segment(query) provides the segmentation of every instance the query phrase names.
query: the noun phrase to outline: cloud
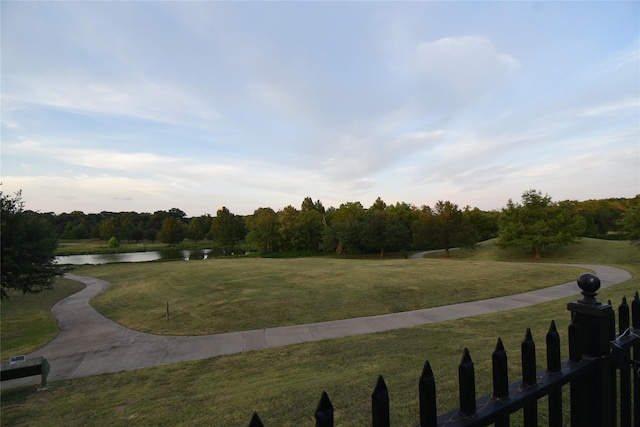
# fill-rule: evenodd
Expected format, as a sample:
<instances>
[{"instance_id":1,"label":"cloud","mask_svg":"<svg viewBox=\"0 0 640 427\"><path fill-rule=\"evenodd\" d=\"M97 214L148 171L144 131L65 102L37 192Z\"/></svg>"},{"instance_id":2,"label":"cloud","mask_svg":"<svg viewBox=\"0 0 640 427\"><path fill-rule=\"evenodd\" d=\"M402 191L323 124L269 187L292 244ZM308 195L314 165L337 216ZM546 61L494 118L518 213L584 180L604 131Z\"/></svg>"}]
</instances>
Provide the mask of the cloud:
<instances>
[{"instance_id":1,"label":"cloud","mask_svg":"<svg viewBox=\"0 0 640 427\"><path fill-rule=\"evenodd\" d=\"M415 60L419 71L424 78L428 79L435 85L443 85L446 92L443 96L452 96L460 103L465 104L476 100L496 87L504 78L521 67L520 63L510 55L499 52L492 42L486 38L473 36L443 38L435 41L419 43L415 51Z\"/></svg>"},{"instance_id":2,"label":"cloud","mask_svg":"<svg viewBox=\"0 0 640 427\"><path fill-rule=\"evenodd\" d=\"M205 128L214 128L227 120L212 107L210 102L193 93L189 87L179 86L172 82L151 79L144 77L127 76L119 80L100 79L96 76L91 77L69 73L62 75L49 74L46 78L26 73L21 75L14 75L3 79L3 98L11 108L40 106L50 108L67 110L82 113L111 115L178 125L187 125Z\"/></svg>"},{"instance_id":3,"label":"cloud","mask_svg":"<svg viewBox=\"0 0 640 427\"><path fill-rule=\"evenodd\" d=\"M394 139L388 144L391 148L405 150L412 152L423 149L428 149L434 146L437 142L441 140L445 133L444 130L438 130L429 132L421 131L410 132L400 136L400 137Z\"/></svg>"},{"instance_id":4,"label":"cloud","mask_svg":"<svg viewBox=\"0 0 640 427\"><path fill-rule=\"evenodd\" d=\"M640 111L640 98L627 98L621 100L582 109L581 116L598 116L618 112L623 112L626 110L637 115Z\"/></svg>"}]
</instances>

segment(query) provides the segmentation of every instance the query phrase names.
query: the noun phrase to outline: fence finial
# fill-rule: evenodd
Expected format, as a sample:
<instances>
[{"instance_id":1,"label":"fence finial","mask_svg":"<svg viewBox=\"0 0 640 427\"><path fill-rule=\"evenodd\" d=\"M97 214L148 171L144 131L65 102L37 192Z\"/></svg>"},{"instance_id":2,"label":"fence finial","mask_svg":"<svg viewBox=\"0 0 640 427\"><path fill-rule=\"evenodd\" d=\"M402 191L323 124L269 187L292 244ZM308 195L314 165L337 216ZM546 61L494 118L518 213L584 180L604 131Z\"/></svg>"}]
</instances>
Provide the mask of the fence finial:
<instances>
[{"instance_id":1,"label":"fence finial","mask_svg":"<svg viewBox=\"0 0 640 427\"><path fill-rule=\"evenodd\" d=\"M459 380L459 392L460 410L466 415L470 416L476 413L475 379L474 365L469 352L468 348L465 347L461 361L458 368Z\"/></svg>"},{"instance_id":2,"label":"fence finial","mask_svg":"<svg viewBox=\"0 0 640 427\"><path fill-rule=\"evenodd\" d=\"M372 423L373 427L382 427L390 425L390 420L389 399L388 388L381 374L378 378L374 391L372 394Z\"/></svg>"},{"instance_id":3,"label":"fence finial","mask_svg":"<svg viewBox=\"0 0 640 427\"><path fill-rule=\"evenodd\" d=\"M250 422L249 427L264 427L264 426L256 412L254 412Z\"/></svg>"},{"instance_id":4,"label":"fence finial","mask_svg":"<svg viewBox=\"0 0 640 427\"><path fill-rule=\"evenodd\" d=\"M502 340L498 338L496 346L492 355L493 395L498 399L503 399L509 397L508 367L507 360L507 355Z\"/></svg>"},{"instance_id":5,"label":"fence finial","mask_svg":"<svg viewBox=\"0 0 640 427\"><path fill-rule=\"evenodd\" d=\"M426 360L424 365L422 373L419 380L420 415L420 425L423 427L437 426L436 394L435 381L433 371L428 360Z\"/></svg>"},{"instance_id":6,"label":"fence finial","mask_svg":"<svg viewBox=\"0 0 640 427\"><path fill-rule=\"evenodd\" d=\"M316 423L316 427L326 427L333 426L334 420L334 409L326 391L323 391L320 401L318 405L315 413Z\"/></svg>"},{"instance_id":7,"label":"fence finial","mask_svg":"<svg viewBox=\"0 0 640 427\"><path fill-rule=\"evenodd\" d=\"M597 291L600 287L601 283L599 278L593 274L587 273L583 273L577 280L578 285L582 290L581 294L585 297L577 302L585 304L596 305L601 305L601 302L597 301L596 297L597 295Z\"/></svg>"}]
</instances>

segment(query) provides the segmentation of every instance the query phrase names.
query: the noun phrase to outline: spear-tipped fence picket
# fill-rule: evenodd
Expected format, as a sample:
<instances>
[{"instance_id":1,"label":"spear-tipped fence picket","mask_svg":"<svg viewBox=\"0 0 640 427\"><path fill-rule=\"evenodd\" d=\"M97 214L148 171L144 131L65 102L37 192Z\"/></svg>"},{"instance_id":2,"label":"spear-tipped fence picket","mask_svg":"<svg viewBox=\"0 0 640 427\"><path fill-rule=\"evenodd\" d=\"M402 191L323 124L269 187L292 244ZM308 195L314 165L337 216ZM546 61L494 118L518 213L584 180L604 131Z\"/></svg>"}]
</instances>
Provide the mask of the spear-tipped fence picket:
<instances>
[{"instance_id":1,"label":"spear-tipped fence picket","mask_svg":"<svg viewBox=\"0 0 640 427\"><path fill-rule=\"evenodd\" d=\"M569 359L561 360L561 347L559 335L553 320L546 335L546 369L537 371L536 350L531 331L527 329L521 348L522 379L509 385L507 355L500 337L492 355L493 394L476 399L474 365L469 352L465 347L458 370L460 408L438 416L436 405L436 383L430 363L426 361L418 381L419 407L419 427L437 427L486 426L494 423L497 427L510 426L510 415L522 409L523 426L538 427L538 401L546 396L548 426L564 426L562 386L570 384L570 424L574 427L640 426L640 298L637 291L631 305L631 324L629 306L624 296L618 311L618 327L616 332L614 311L610 303L602 304L595 298L601 281L593 274L583 274L577 279L583 298L567 305L572 317L568 332ZM380 375L371 397L372 403L371 420L374 427L390 426L390 406L388 388ZM334 427L334 409L327 393L323 392L315 413L316 427ZM255 411L248 427L265 427Z\"/></svg>"}]
</instances>

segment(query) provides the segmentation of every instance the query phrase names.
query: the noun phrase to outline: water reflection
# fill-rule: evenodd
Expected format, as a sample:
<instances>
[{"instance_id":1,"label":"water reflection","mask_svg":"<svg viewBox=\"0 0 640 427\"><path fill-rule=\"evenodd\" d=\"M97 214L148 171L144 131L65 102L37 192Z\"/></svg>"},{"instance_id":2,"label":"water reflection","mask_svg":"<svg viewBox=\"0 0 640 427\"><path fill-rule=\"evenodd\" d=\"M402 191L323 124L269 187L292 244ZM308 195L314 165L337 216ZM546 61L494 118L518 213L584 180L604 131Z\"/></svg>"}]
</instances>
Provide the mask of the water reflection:
<instances>
[{"instance_id":1,"label":"water reflection","mask_svg":"<svg viewBox=\"0 0 640 427\"><path fill-rule=\"evenodd\" d=\"M203 250L182 250L160 251L141 252L105 254L72 255L55 257L58 264L82 265L95 265L111 263L125 262L130 263L155 261L163 259L169 260L173 259L194 260L204 260L214 255L212 249L205 249Z\"/></svg>"}]
</instances>

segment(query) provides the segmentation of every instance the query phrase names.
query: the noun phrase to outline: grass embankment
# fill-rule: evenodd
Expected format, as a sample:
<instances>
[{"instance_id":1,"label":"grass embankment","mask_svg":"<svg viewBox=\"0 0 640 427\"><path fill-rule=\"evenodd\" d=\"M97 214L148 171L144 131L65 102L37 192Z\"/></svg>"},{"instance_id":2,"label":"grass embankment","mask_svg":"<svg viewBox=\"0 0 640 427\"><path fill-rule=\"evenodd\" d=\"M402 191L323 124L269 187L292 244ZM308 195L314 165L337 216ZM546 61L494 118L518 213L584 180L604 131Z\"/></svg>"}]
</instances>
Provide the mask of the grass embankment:
<instances>
[{"instance_id":1,"label":"grass embankment","mask_svg":"<svg viewBox=\"0 0 640 427\"><path fill-rule=\"evenodd\" d=\"M519 379L519 347L527 327L531 328L538 347L538 369L544 366L544 338L551 319L555 319L566 351L566 331L570 319L565 305L574 297L526 308L382 333L322 341L114 374L54 382L49 391L37 393L33 387L2 391L2 425L62 425L73 426L96 425L194 425L239 426L248 424L252 411L256 410L267 426L313 426L315 422L312 415L323 390L327 391L334 405L336 425L357 426L370 424L370 397L378 375L383 373L390 392L392 425L411 426L418 423L418 404L417 383L424 361L429 360L435 374L438 397L438 412L442 413L457 406L457 367L464 347L468 347L476 367L477 396L490 393L491 354L498 336L502 338L511 360L510 382ZM596 241L586 240L584 244L573 248L573 254L546 261L610 264L625 268L633 274L634 279L601 291L599 299L605 301L610 298L617 304L624 295L631 296L640 286L640 253L625 242ZM453 257L500 259L502 255L489 245L485 252L477 251L469 257L461 251ZM448 260L455 266L466 264L455 260Z\"/></svg>"},{"instance_id":2,"label":"grass embankment","mask_svg":"<svg viewBox=\"0 0 640 427\"><path fill-rule=\"evenodd\" d=\"M58 334L58 325L51 315L51 309L56 302L83 289L84 285L74 281L63 279L58 279L53 290L48 290L35 294L24 294L15 291L9 292L10 299L1 301L0 319L1 325L0 350L0 358L3 362L11 356L26 354L45 344Z\"/></svg>"},{"instance_id":3,"label":"grass embankment","mask_svg":"<svg viewBox=\"0 0 640 427\"><path fill-rule=\"evenodd\" d=\"M270 259L212 259L203 261L85 266L77 269L76 273L104 279L112 283L112 288L92 301L92 305L105 316L134 329L157 334L180 335L195 335L257 329L391 313L501 296L550 286L574 280L585 269L543 265L516 265L512 263L472 261L462 263L449 260L351 260L323 258ZM171 321L166 320L166 302L170 303Z\"/></svg>"}]
</instances>

